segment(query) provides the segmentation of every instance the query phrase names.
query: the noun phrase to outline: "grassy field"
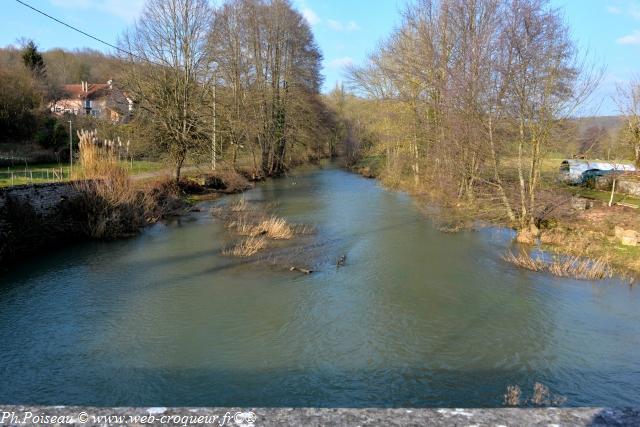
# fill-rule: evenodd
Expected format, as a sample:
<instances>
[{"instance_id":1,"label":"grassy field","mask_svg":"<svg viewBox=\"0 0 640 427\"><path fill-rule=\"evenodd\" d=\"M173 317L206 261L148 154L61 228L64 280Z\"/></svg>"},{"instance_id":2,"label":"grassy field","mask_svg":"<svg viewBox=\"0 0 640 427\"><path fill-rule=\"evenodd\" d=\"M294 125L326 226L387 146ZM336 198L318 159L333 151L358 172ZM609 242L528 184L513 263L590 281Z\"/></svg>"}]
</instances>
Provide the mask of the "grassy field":
<instances>
[{"instance_id":1,"label":"grassy field","mask_svg":"<svg viewBox=\"0 0 640 427\"><path fill-rule=\"evenodd\" d=\"M0 168L0 187L36 183L41 183L65 181L69 179L69 174L70 168L68 164L41 164L39 165L29 165ZM163 163L147 161L135 161L131 162L122 162L123 167L131 171L132 175L154 172L164 169L166 167Z\"/></svg>"},{"instance_id":2,"label":"grassy field","mask_svg":"<svg viewBox=\"0 0 640 427\"><path fill-rule=\"evenodd\" d=\"M603 191L581 187L575 187L575 195L586 198L605 202L609 202L611 194L609 191ZM638 198L622 194L616 193L613 199L614 204L618 204L622 203L631 206L635 206L636 208L640 208L640 199Z\"/></svg>"}]
</instances>

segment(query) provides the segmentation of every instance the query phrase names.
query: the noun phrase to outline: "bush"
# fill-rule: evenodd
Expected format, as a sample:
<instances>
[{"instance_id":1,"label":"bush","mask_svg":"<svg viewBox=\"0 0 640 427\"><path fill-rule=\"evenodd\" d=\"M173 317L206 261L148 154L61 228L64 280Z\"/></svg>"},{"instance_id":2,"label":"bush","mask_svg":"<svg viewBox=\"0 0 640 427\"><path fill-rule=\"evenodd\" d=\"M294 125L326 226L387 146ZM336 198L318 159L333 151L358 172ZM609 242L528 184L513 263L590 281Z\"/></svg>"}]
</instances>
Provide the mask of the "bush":
<instances>
[{"instance_id":1,"label":"bush","mask_svg":"<svg viewBox=\"0 0 640 427\"><path fill-rule=\"evenodd\" d=\"M65 147L68 142L69 135L66 126L55 118L51 117L45 117L39 127L36 137L36 142L43 147L49 149L57 150L63 147Z\"/></svg>"}]
</instances>

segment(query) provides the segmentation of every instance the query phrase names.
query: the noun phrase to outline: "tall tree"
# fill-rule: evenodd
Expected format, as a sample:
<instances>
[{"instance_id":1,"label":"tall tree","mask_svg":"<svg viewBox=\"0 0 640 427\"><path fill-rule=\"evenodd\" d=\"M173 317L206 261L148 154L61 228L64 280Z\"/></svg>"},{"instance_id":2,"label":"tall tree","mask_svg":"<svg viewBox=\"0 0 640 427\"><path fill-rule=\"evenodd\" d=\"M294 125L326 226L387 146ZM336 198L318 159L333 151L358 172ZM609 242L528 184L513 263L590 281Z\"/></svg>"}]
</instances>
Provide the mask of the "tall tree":
<instances>
[{"instance_id":1,"label":"tall tree","mask_svg":"<svg viewBox=\"0 0 640 427\"><path fill-rule=\"evenodd\" d=\"M46 68L45 63L43 57L38 50L37 46L33 40L29 40L26 44L22 50L22 56L23 62L27 68L31 70L35 77L40 78L46 78Z\"/></svg>"},{"instance_id":2,"label":"tall tree","mask_svg":"<svg viewBox=\"0 0 640 427\"><path fill-rule=\"evenodd\" d=\"M127 86L138 104L140 113L144 116L156 141L164 147L174 165L175 179L179 182L182 167L188 156L199 145L208 140L208 129L205 116L210 112L204 107L212 101L204 87L208 85L212 75L206 53L207 38L213 12L206 0L148 0L140 17L129 31L124 34L121 44L124 49L132 54L126 56L131 66L125 77Z\"/></svg>"},{"instance_id":3,"label":"tall tree","mask_svg":"<svg viewBox=\"0 0 640 427\"><path fill-rule=\"evenodd\" d=\"M636 167L640 168L640 79L635 78L625 85L618 85L617 90L617 100L618 107L625 120L625 127L623 135L624 141L629 145Z\"/></svg>"}]
</instances>

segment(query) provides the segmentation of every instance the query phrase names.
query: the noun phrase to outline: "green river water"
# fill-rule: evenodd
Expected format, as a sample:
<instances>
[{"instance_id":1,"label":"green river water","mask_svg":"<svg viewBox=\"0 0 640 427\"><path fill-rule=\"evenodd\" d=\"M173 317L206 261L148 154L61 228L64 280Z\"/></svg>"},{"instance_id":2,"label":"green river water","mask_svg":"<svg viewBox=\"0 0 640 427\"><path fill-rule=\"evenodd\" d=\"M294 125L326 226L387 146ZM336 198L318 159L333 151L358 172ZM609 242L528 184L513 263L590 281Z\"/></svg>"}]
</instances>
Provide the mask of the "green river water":
<instances>
[{"instance_id":1,"label":"green river water","mask_svg":"<svg viewBox=\"0 0 640 427\"><path fill-rule=\"evenodd\" d=\"M563 279L520 270L500 260L512 236L504 230L490 229L452 234L441 234L424 218L407 195L382 189L375 182L331 167L301 170L286 178L265 182L245 194L201 205L203 211L148 228L136 238L116 242L79 244L22 262L0 277L0 403L43 404L85 404L105 406L185 406L458 407L501 406L506 386L519 384L527 394L535 382L544 383L573 406L640 405L640 289L614 281L591 282ZM308 276L266 263L223 257L219 252L234 240L208 209L219 203L228 203L235 197L261 202L277 202L277 212L291 221L315 225L315 234L291 245L302 246L290 262L303 262L317 271ZM346 266L336 269L336 259L346 253Z\"/></svg>"}]
</instances>

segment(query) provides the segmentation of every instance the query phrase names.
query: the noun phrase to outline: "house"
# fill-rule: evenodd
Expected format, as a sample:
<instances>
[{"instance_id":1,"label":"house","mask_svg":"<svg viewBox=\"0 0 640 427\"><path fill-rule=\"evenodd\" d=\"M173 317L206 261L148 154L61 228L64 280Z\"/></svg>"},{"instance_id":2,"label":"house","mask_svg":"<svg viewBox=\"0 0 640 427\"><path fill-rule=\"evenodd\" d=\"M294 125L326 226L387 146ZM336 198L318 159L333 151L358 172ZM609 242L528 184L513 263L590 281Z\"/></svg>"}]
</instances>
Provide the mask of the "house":
<instances>
[{"instance_id":1,"label":"house","mask_svg":"<svg viewBox=\"0 0 640 427\"><path fill-rule=\"evenodd\" d=\"M560 179L564 182L571 184L582 184L588 179L600 175L614 173L619 173L636 171L635 166L629 163L622 163L611 161L588 160L572 159L562 160L560 168Z\"/></svg>"},{"instance_id":2,"label":"house","mask_svg":"<svg viewBox=\"0 0 640 427\"><path fill-rule=\"evenodd\" d=\"M71 114L78 115L87 115L115 122L124 122L128 120L133 112L134 102L128 94L115 86L113 80L109 80L107 83L101 84L90 83L83 81L78 84L70 84L64 85L61 98L51 104L51 112L57 115Z\"/></svg>"}]
</instances>

